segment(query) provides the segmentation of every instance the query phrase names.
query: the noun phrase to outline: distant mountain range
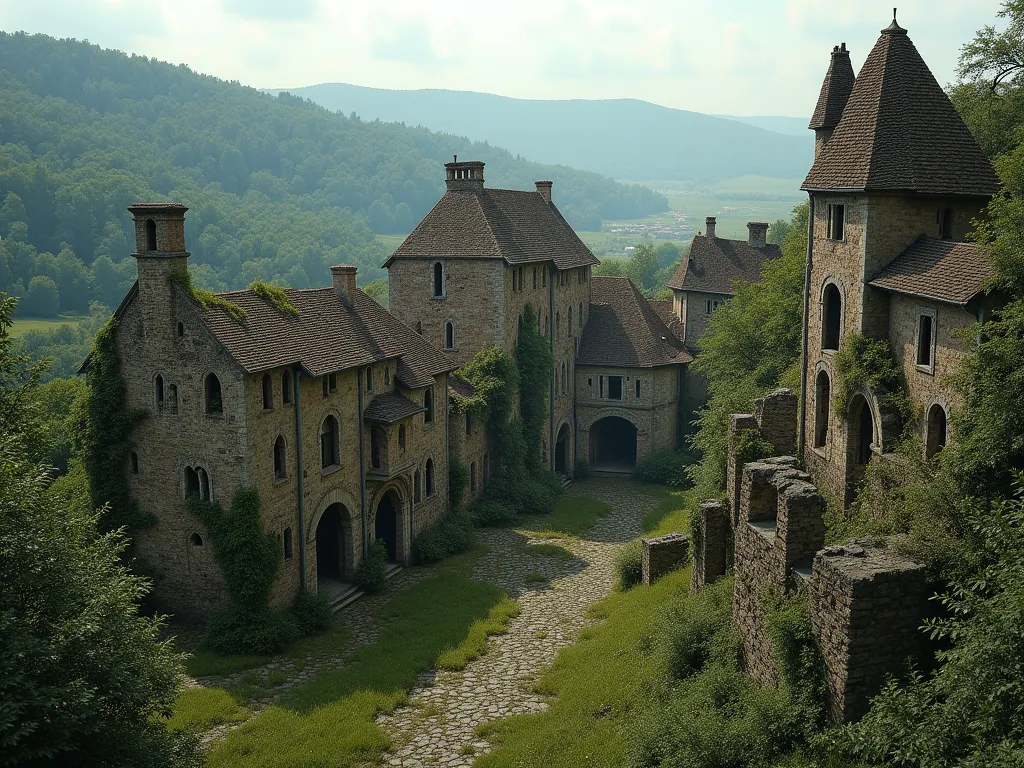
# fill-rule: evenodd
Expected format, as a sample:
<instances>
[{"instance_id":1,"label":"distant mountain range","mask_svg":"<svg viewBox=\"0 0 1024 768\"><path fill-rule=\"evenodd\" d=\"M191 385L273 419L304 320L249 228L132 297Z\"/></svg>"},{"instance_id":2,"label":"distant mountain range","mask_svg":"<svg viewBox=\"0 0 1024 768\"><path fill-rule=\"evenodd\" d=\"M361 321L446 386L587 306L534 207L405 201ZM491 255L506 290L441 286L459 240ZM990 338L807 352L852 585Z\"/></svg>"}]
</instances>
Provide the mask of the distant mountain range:
<instances>
[{"instance_id":1,"label":"distant mountain range","mask_svg":"<svg viewBox=\"0 0 1024 768\"><path fill-rule=\"evenodd\" d=\"M542 163L565 165L631 181L677 181L703 184L749 175L802 179L813 157L813 140L805 118L716 116L670 108L635 99L593 100L522 100L478 92L439 90L386 90L339 83L329 83L297 88L268 90L276 94L283 90L345 114L355 113L364 120L402 123L487 142Z\"/></svg>"}]
</instances>

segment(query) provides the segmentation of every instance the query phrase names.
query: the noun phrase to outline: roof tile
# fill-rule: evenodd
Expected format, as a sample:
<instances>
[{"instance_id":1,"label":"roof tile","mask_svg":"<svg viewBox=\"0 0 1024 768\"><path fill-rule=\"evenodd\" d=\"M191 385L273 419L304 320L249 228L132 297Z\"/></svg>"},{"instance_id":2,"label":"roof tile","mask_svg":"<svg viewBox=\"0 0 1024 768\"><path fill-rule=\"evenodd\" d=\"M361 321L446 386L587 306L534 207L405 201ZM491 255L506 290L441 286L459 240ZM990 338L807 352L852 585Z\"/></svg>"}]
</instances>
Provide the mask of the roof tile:
<instances>
[{"instance_id":1,"label":"roof tile","mask_svg":"<svg viewBox=\"0 0 1024 768\"><path fill-rule=\"evenodd\" d=\"M689 250L667 285L673 289L733 295L735 281L757 282L760 278L762 266L765 261L781 256L781 247L772 243L760 248L749 245L747 241L708 237L704 235L694 236Z\"/></svg>"},{"instance_id":2,"label":"roof tile","mask_svg":"<svg viewBox=\"0 0 1024 768\"><path fill-rule=\"evenodd\" d=\"M963 305L984 290L988 282L994 275L994 270L983 249L976 244L939 239L922 235L870 281L870 285L886 290Z\"/></svg>"}]
</instances>

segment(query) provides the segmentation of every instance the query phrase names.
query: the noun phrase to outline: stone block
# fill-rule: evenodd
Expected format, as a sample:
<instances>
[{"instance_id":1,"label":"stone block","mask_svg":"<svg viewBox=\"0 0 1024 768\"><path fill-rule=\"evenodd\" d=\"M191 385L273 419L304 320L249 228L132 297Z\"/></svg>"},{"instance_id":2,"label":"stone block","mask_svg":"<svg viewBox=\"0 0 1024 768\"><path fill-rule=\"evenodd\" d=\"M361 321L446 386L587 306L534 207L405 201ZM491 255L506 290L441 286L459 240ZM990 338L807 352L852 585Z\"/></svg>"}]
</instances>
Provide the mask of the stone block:
<instances>
[{"instance_id":1,"label":"stone block","mask_svg":"<svg viewBox=\"0 0 1024 768\"><path fill-rule=\"evenodd\" d=\"M683 534L675 533L659 537L642 539L642 580L645 585L649 585L663 576L681 566L685 563L690 543L689 538Z\"/></svg>"},{"instance_id":2,"label":"stone block","mask_svg":"<svg viewBox=\"0 0 1024 768\"><path fill-rule=\"evenodd\" d=\"M706 500L699 503L699 531L695 534L694 559L691 580L691 591L695 591L721 578L726 572L729 531L729 516L725 503L715 500Z\"/></svg>"},{"instance_id":3,"label":"stone block","mask_svg":"<svg viewBox=\"0 0 1024 768\"><path fill-rule=\"evenodd\" d=\"M763 439L772 444L774 455L793 455L796 451L798 398L791 390L784 388L771 392L755 401L755 417Z\"/></svg>"}]
</instances>

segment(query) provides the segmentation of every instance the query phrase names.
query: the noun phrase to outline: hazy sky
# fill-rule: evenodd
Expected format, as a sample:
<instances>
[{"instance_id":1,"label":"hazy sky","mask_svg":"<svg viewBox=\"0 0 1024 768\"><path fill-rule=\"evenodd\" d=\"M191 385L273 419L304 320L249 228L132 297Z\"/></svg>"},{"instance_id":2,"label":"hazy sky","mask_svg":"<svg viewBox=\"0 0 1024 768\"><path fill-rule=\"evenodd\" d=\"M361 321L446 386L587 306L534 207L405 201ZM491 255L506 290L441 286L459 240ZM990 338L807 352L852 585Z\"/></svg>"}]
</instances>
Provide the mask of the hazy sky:
<instances>
[{"instance_id":1,"label":"hazy sky","mask_svg":"<svg viewBox=\"0 0 1024 768\"><path fill-rule=\"evenodd\" d=\"M0 0L0 28L87 39L96 44L190 66L197 71L259 87L290 87L326 82L344 82L386 88L441 88L482 91L523 98L636 98L703 112L748 115L810 115L834 43L847 42L857 69L892 14L892 0L701 0L500 0L362 0ZM994 22L1000 0L901 0L898 16L941 83L952 81L960 47L981 26Z\"/></svg>"}]
</instances>

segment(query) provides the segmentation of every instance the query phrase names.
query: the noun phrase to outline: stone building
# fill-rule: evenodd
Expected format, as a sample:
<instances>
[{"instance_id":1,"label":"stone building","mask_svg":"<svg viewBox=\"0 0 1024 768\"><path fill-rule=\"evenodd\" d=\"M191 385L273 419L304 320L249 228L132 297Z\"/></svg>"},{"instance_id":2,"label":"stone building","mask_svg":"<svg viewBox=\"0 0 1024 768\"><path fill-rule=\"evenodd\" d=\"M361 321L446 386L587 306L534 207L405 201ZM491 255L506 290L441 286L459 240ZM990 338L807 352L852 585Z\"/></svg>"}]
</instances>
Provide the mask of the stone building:
<instances>
[{"instance_id":1,"label":"stone building","mask_svg":"<svg viewBox=\"0 0 1024 768\"><path fill-rule=\"evenodd\" d=\"M592 469L631 472L636 464L656 452L676 447L678 443L681 392L686 381L687 363L693 359L678 336L666 324L649 302L628 278L594 276L592 280L589 320L583 331L575 367L576 419L578 442L575 451Z\"/></svg>"},{"instance_id":2,"label":"stone building","mask_svg":"<svg viewBox=\"0 0 1024 768\"><path fill-rule=\"evenodd\" d=\"M286 607L304 585L330 589L353 573L370 538L383 538L391 561L408 562L412 537L447 509L448 451L447 377L456 364L356 288L355 267L333 267L333 287L284 291L291 308L276 306L250 289L220 295L245 314L242 318L214 302L203 308L187 289L188 259L184 237L184 205L134 205L138 280L116 311L116 341L126 388L126 407L142 409L146 416L132 433L133 448L126 471L134 497L156 522L134 534L135 552L158 571L158 595L165 608L179 614L208 615L227 600L206 529L186 508L186 497L192 493L228 508L237 489L249 486L259 491L263 527L279 537L284 562L270 599L275 608Z\"/></svg>"},{"instance_id":3,"label":"stone building","mask_svg":"<svg viewBox=\"0 0 1024 768\"><path fill-rule=\"evenodd\" d=\"M835 357L848 333L889 340L903 370L907 392L923 416L915 427L930 454L942 449L949 437L949 395L942 380L962 359L963 350L953 333L987 317L998 304L998 296L985 292L992 270L980 249L964 240L977 216L997 189L997 178L990 164L906 33L894 20L883 32L854 79L845 44L835 49L810 126L815 132L815 160L801 188L809 192L813 232L809 253L809 295L805 297L805 354L800 442L807 468L821 486L840 499L849 499L871 456L885 452L903 432L899 417L882 409L877 393L864 389L853 394L844 413L832 413L836 385Z\"/></svg>"},{"instance_id":4,"label":"stone building","mask_svg":"<svg viewBox=\"0 0 1024 768\"><path fill-rule=\"evenodd\" d=\"M667 285L673 292L673 311L681 325L681 336L686 347L692 350L699 350L699 337L707 329L713 311L733 297L735 282L759 282L763 263L782 254L779 245L766 243L768 222L748 222L748 240L733 240L716 237L716 217L708 216L704 235L695 235L687 253Z\"/></svg>"},{"instance_id":5,"label":"stone building","mask_svg":"<svg viewBox=\"0 0 1024 768\"><path fill-rule=\"evenodd\" d=\"M484 162L454 162L446 164L446 193L384 264L389 272L389 303L395 316L462 365L489 343L510 352L515 348L520 320L528 303L536 313L539 331L548 337L555 362L550 391L550 411L543 451L553 471L570 474L576 457L574 419L576 349L590 312L591 269L597 260L568 224L552 201L552 182L538 180L535 191L492 189L484 186Z\"/></svg>"}]
</instances>

